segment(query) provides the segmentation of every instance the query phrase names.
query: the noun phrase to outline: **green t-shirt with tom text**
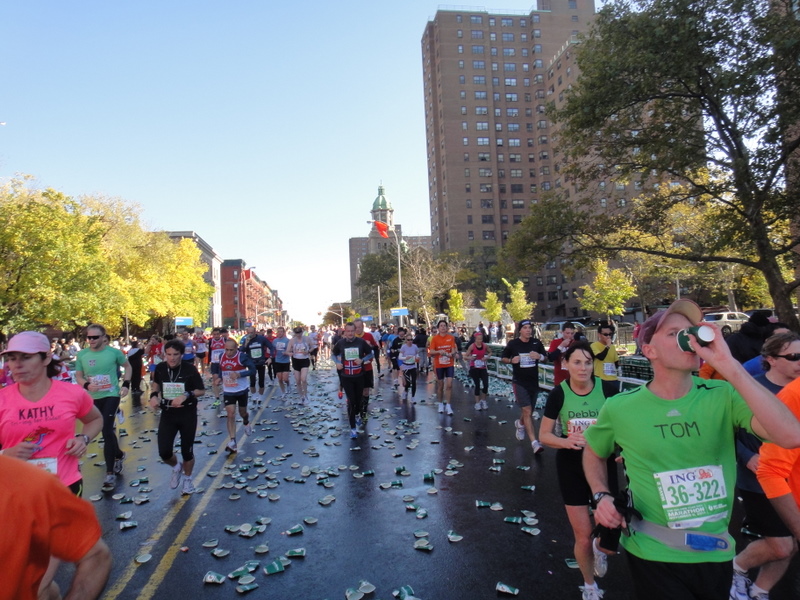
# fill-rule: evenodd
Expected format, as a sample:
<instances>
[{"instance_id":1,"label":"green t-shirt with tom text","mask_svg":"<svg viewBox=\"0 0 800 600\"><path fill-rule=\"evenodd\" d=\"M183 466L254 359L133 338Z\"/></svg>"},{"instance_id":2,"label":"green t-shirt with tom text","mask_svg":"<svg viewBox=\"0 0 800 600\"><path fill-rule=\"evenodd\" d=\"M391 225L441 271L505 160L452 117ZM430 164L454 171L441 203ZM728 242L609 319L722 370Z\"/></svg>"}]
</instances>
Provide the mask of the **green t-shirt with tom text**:
<instances>
[{"instance_id":1,"label":"green t-shirt with tom text","mask_svg":"<svg viewBox=\"0 0 800 600\"><path fill-rule=\"evenodd\" d=\"M692 390L684 397L674 400L663 400L643 386L607 400L600 412L597 423L584 432L587 442L598 456L607 457L619 444L634 505L646 520L660 525L726 535L731 514L736 476L735 434L739 427L751 431L752 413L744 400L728 382L694 377ZM729 549L703 552L685 551L669 547L649 536L634 531L631 536L622 536L622 543L626 550L639 557L650 561L685 563L730 561L735 553L734 542L729 536Z\"/></svg>"},{"instance_id":2,"label":"green t-shirt with tom text","mask_svg":"<svg viewBox=\"0 0 800 600\"><path fill-rule=\"evenodd\" d=\"M119 383L120 369L127 360L124 353L118 349L106 345L101 351L94 351L88 348L80 351L77 356L75 370L83 373L84 378L96 385L100 385L102 390L90 393L93 399L99 399L107 397L120 397L120 391Z\"/></svg>"}]
</instances>

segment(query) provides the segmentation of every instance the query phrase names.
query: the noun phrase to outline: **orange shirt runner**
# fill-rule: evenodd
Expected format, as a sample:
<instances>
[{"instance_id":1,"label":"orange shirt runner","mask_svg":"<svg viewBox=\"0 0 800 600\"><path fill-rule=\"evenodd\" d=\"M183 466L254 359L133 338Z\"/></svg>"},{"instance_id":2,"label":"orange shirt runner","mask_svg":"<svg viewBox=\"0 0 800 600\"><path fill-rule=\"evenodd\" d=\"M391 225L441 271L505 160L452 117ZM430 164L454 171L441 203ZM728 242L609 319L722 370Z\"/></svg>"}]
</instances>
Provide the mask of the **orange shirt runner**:
<instances>
[{"instance_id":1,"label":"orange shirt runner","mask_svg":"<svg viewBox=\"0 0 800 600\"><path fill-rule=\"evenodd\" d=\"M429 352L434 361L434 368L446 368L454 366L455 355L457 351L457 345L454 337L450 334L442 335L438 333L432 337L429 347ZM438 354L439 351L444 351L448 354Z\"/></svg>"}]
</instances>

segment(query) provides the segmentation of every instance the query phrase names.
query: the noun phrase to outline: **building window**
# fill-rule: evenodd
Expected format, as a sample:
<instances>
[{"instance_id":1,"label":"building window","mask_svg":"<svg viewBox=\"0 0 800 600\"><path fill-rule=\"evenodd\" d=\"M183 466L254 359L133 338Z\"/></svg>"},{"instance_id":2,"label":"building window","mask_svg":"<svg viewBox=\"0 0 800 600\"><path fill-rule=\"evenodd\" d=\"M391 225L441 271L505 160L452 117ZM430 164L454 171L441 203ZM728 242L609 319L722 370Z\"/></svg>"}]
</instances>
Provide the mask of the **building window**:
<instances>
[{"instance_id":1,"label":"building window","mask_svg":"<svg viewBox=\"0 0 800 600\"><path fill-rule=\"evenodd\" d=\"M464 137L463 140L463 145L465 146L469 145L469 139L468 137Z\"/></svg>"},{"instance_id":2,"label":"building window","mask_svg":"<svg viewBox=\"0 0 800 600\"><path fill-rule=\"evenodd\" d=\"M479 60L474 60L473 63L473 69L485 70L485 61Z\"/></svg>"},{"instance_id":3,"label":"building window","mask_svg":"<svg viewBox=\"0 0 800 600\"><path fill-rule=\"evenodd\" d=\"M474 91L474 96L476 100L486 100L487 98L487 92L485 91Z\"/></svg>"},{"instance_id":4,"label":"building window","mask_svg":"<svg viewBox=\"0 0 800 600\"><path fill-rule=\"evenodd\" d=\"M503 33L501 37L503 42L513 42L514 40L514 34L512 33Z\"/></svg>"},{"instance_id":5,"label":"building window","mask_svg":"<svg viewBox=\"0 0 800 600\"><path fill-rule=\"evenodd\" d=\"M489 138L487 137L478 137L477 140L477 145L480 146L485 146L489 145Z\"/></svg>"},{"instance_id":6,"label":"building window","mask_svg":"<svg viewBox=\"0 0 800 600\"><path fill-rule=\"evenodd\" d=\"M469 163L470 157L469 153L464 153L464 161Z\"/></svg>"},{"instance_id":7,"label":"building window","mask_svg":"<svg viewBox=\"0 0 800 600\"><path fill-rule=\"evenodd\" d=\"M537 292L537 300L539 301L543 301L545 300L545 296L544 292Z\"/></svg>"},{"instance_id":8,"label":"building window","mask_svg":"<svg viewBox=\"0 0 800 600\"><path fill-rule=\"evenodd\" d=\"M619 198L617 201L617 206L622 208L626 206L626 199L624 198Z\"/></svg>"},{"instance_id":9,"label":"building window","mask_svg":"<svg viewBox=\"0 0 800 600\"><path fill-rule=\"evenodd\" d=\"M484 76L473 76L473 84L476 85L485 85L486 83L486 77Z\"/></svg>"},{"instance_id":10,"label":"building window","mask_svg":"<svg viewBox=\"0 0 800 600\"><path fill-rule=\"evenodd\" d=\"M509 123L507 126L507 130L511 132L512 131L517 132L515 131L520 131L520 127L519 123Z\"/></svg>"},{"instance_id":11,"label":"building window","mask_svg":"<svg viewBox=\"0 0 800 600\"><path fill-rule=\"evenodd\" d=\"M510 177L513 178L522 178L523 174L523 173L522 169L511 169L510 172Z\"/></svg>"},{"instance_id":12,"label":"building window","mask_svg":"<svg viewBox=\"0 0 800 600\"><path fill-rule=\"evenodd\" d=\"M464 175L466 178L470 177L470 170L469 168L465 168L464 171Z\"/></svg>"},{"instance_id":13,"label":"building window","mask_svg":"<svg viewBox=\"0 0 800 600\"><path fill-rule=\"evenodd\" d=\"M479 106L475 108L475 114L480 116L481 115L488 115L488 107L483 106Z\"/></svg>"},{"instance_id":14,"label":"building window","mask_svg":"<svg viewBox=\"0 0 800 600\"><path fill-rule=\"evenodd\" d=\"M512 209L522 209L525 207L524 204L524 200L520 199L512 199Z\"/></svg>"},{"instance_id":15,"label":"building window","mask_svg":"<svg viewBox=\"0 0 800 600\"><path fill-rule=\"evenodd\" d=\"M509 117L518 117L519 115L519 109L517 108L507 108L506 111L506 116Z\"/></svg>"},{"instance_id":16,"label":"building window","mask_svg":"<svg viewBox=\"0 0 800 600\"><path fill-rule=\"evenodd\" d=\"M552 187L551 182L547 181L545 181L541 183L542 190L545 191L549 191Z\"/></svg>"},{"instance_id":17,"label":"building window","mask_svg":"<svg viewBox=\"0 0 800 600\"><path fill-rule=\"evenodd\" d=\"M481 219L482 224L493 224L494 222L494 215L483 215L482 214Z\"/></svg>"},{"instance_id":18,"label":"building window","mask_svg":"<svg viewBox=\"0 0 800 600\"><path fill-rule=\"evenodd\" d=\"M493 199L481 199L480 203L480 207L483 209L489 209L493 208Z\"/></svg>"},{"instance_id":19,"label":"building window","mask_svg":"<svg viewBox=\"0 0 800 600\"><path fill-rule=\"evenodd\" d=\"M483 39L484 37L484 32L481 30L472 30L471 33L471 38L474 39Z\"/></svg>"},{"instance_id":20,"label":"building window","mask_svg":"<svg viewBox=\"0 0 800 600\"><path fill-rule=\"evenodd\" d=\"M482 193L491 193L492 191L492 184L488 183L481 183L479 186L479 191Z\"/></svg>"},{"instance_id":21,"label":"building window","mask_svg":"<svg viewBox=\"0 0 800 600\"><path fill-rule=\"evenodd\" d=\"M471 199L466 199L466 207L467 209L471 209L472 208L472 204Z\"/></svg>"},{"instance_id":22,"label":"building window","mask_svg":"<svg viewBox=\"0 0 800 600\"><path fill-rule=\"evenodd\" d=\"M515 72L516 70L516 64L514 63L504 63L504 71L507 72Z\"/></svg>"},{"instance_id":23,"label":"building window","mask_svg":"<svg viewBox=\"0 0 800 600\"><path fill-rule=\"evenodd\" d=\"M471 230L467 232L468 240L474 240L474 234Z\"/></svg>"},{"instance_id":24,"label":"building window","mask_svg":"<svg viewBox=\"0 0 800 600\"><path fill-rule=\"evenodd\" d=\"M472 215L467 215L467 224L473 224L473 219Z\"/></svg>"},{"instance_id":25,"label":"building window","mask_svg":"<svg viewBox=\"0 0 800 600\"><path fill-rule=\"evenodd\" d=\"M523 193L523 184L511 184L511 192L512 194L519 193Z\"/></svg>"},{"instance_id":26,"label":"building window","mask_svg":"<svg viewBox=\"0 0 800 600\"><path fill-rule=\"evenodd\" d=\"M515 224L519 224L522 222L523 216L518 214L514 214L516 215L513 215L513 223Z\"/></svg>"},{"instance_id":27,"label":"building window","mask_svg":"<svg viewBox=\"0 0 800 600\"><path fill-rule=\"evenodd\" d=\"M464 75L460 75L459 78L459 84L464 85L466 81L465 77Z\"/></svg>"},{"instance_id":28,"label":"building window","mask_svg":"<svg viewBox=\"0 0 800 600\"><path fill-rule=\"evenodd\" d=\"M599 202L602 209L607 207L607 199L605 198L601 198Z\"/></svg>"},{"instance_id":29,"label":"building window","mask_svg":"<svg viewBox=\"0 0 800 600\"><path fill-rule=\"evenodd\" d=\"M521 145L520 140L519 138L513 138L509 139L509 146L514 147L518 147Z\"/></svg>"},{"instance_id":30,"label":"building window","mask_svg":"<svg viewBox=\"0 0 800 600\"><path fill-rule=\"evenodd\" d=\"M489 126L488 122L476 122L476 130L481 131L488 131L489 127Z\"/></svg>"},{"instance_id":31,"label":"building window","mask_svg":"<svg viewBox=\"0 0 800 600\"><path fill-rule=\"evenodd\" d=\"M496 146L501 147L504 145L504 142L503 138L497 138L496 142Z\"/></svg>"},{"instance_id":32,"label":"building window","mask_svg":"<svg viewBox=\"0 0 800 600\"><path fill-rule=\"evenodd\" d=\"M541 167L540 168L540 175L544 176L545 175L549 175L550 173L550 167L548 166L543 166Z\"/></svg>"},{"instance_id":33,"label":"building window","mask_svg":"<svg viewBox=\"0 0 800 600\"><path fill-rule=\"evenodd\" d=\"M522 154L513 153L509 154L509 162L522 162L521 155Z\"/></svg>"},{"instance_id":34,"label":"building window","mask_svg":"<svg viewBox=\"0 0 800 600\"><path fill-rule=\"evenodd\" d=\"M471 48L472 54L484 54L484 46L482 45L473 45Z\"/></svg>"},{"instance_id":35,"label":"building window","mask_svg":"<svg viewBox=\"0 0 800 600\"><path fill-rule=\"evenodd\" d=\"M516 87L517 85L517 79L515 78L505 78L504 81L504 85L510 87Z\"/></svg>"},{"instance_id":36,"label":"building window","mask_svg":"<svg viewBox=\"0 0 800 600\"><path fill-rule=\"evenodd\" d=\"M514 93L506 93L505 96L505 100L508 102L517 102L518 100L518 94Z\"/></svg>"},{"instance_id":37,"label":"building window","mask_svg":"<svg viewBox=\"0 0 800 600\"><path fill-rule=\"evenodd\" d=\"M548 298L549 301L558 300L558 291L549 291L547 292Z\"/></svg>"},{"instance_id":38,"label":"building window","mask_svg":"<svg viewBox=\"0 0 800 600\"><path fill-rule=\"evenodd\" d=\"M542 145L548 144L548 136L544 135L543 136L539 136L538 141L539 144Z\"/></svg>"},{"instance_id":39,"label":"building window","mask_svg":"<svg viewBox=\"0 0 800 600\"><path fill-rule=\"evenodd\" d=\"M501 216L501 223L503 224L507 224L508 222L508 215L504 214L502 215Z\"/></svg>"},{"instance_id":40,"label":"building window","mask_svg":"<svg viewBox=\"0 0 800 600\"><path fill-rule=\"evenodd\" d=\"M495 240L495 232L492 230L484 230L482 233L483 238L481 239L486 240Z\"/></svg>"},{"instance_id":41,"label":"building window","mask_svg":"<svg viewBox=\"0 0 800 600\"><path fill-rule=\"evenodd\" d=\"M482 24L482 16L476 16L474 15L470 17L470 20L471 24L478 24L478 25Z\"/></svg>"},{"instance_id":42,"label":"building window","mask_svg":"<svg viewBox=\"0 0 800 600\"><path fill-rule=\"evenodd\" d=\"M513 48L504 48L503 51L503 56L505 56L510 57L515 56L515 49Z\"/></svg>"},{"instance_id":43,"label":"building window","mask_svg":"<svg viewBox=\"0 0 800 600\"><path fill-rule=\"evenodd\" d=\"M479 177L491 177L492 175L492 169L490 168L480 168L479 171Z\"/></svg>"},{"instance_id":44,"label":"building window","mask_svg":"<svg viewBox=\"0 0 800 600\"><path fill-rule=\"evenodd\" d=\"M498 153L497 156L497 162L500 163L504 162L504 154L502 153Z\"/></svg>"},{"instance_id":45,"label":"building window","mask_svg":"<svg viewBox=\"0 0 800 600\"><path fill-rule=\"evenodd\" d=\"M491 154L489 153L478 153L478 160L479 162L483 162L490 161L491 159Z\"/></svg>"}]
</instances>

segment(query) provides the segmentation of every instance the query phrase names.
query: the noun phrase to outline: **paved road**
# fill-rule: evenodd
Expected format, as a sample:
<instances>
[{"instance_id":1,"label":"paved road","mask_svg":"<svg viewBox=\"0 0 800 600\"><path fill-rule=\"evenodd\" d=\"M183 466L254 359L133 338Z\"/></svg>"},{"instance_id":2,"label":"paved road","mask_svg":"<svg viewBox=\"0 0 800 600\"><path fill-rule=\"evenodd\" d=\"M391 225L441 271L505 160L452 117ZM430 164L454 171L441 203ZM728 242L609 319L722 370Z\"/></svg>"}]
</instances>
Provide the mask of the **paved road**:
<instances>
[{"instance_id":1,"label":"paved road","mask_svg":"<svg viewBox=\"0 0 800 600\"><path fill-rule=\"evenodd\" d=\"M507 398L491 401L489 410L475 413L471 394L457 382L454 389L454 417L439 415L431 398L434 385L422 381L415 405L401 402L386 378L380 380L366 434L350 441L342 402L336 398L336 375L325 368L311 373L311 405L303 407L280 402L276 387L268 389L266 405L255 413L255 435L240 439L240 453L231 457L225 453L225 423L207 401L202 401L194 484L206 490L187 498L168 488L169 469L157 461L156 416L126 402L123 445L129 456L116 492L149 497L149 502L122 504L108 494L94 502L115 560L105 599L237 598L236 582L228 578L221 586L202 582L208 570L226 575L251 560L260 561L252 597L306 600L343 597L364 578L378 588L365 598L391 598L392 591L408 584L422 600L498 598L495 586L499 581L520 589L519 598L579 598L580 572L567 567L565 560L572 557L572 539L556 485L552 449L534 459L529 443L515 440L513 422L519 412ZM624 557L612 558L608 575L600 582L607 599L632 599ZM84 465L86 497L98 494L104 469L93 465L103 458L97 442L89 450L99 455ZM305 549L305 558L293 558L283 572L265 576L263 567L294 549ZM795 560L793 575L772 598L800 598L800 571ZM525 525L504 522L505 517L523 516L522 510L535 512L537 536L521 530ZM227 526L255 525L267 522L264 531L248 538L225 530ZM120 531L117 516L129 510L138 526ZM203 544L215 539L229 555L216 559ZM432 550L414 549L416 531L425 531ZM406 495L428 515L423 519L407 508ZM476 500L499 504L503 510L476 507ZM140 565L134 559L145 552L153 558ZM464 538L457 542L447 541L450 530ZM131 488L133 480L147 476L149 482ZM319 502L328 494L336 498L326 506ZM403 487L380 488L399 480ZM436 470L432 484L423 475ZM269 548L263 555L255 551L263 544ZM286 533L299 524L303 533Z\"/></svg>"}]
</instances>

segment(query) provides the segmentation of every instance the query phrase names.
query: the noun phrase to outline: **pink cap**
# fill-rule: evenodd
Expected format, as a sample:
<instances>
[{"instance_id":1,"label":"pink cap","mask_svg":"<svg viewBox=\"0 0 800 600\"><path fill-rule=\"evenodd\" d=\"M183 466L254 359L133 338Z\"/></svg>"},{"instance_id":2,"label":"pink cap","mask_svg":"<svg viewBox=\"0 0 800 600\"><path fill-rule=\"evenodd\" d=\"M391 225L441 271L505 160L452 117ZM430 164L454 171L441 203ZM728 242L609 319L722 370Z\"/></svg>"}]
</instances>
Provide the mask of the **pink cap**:
<instances>
[{"instance_id":1,"label":"pink cap","mask_svg":"<svg viewBox=\"0 0 800 600\"><path fill-rule=\"evenodd\" d=\"M687 318L693 326L702 321L703 317L702 311L698 305L690 299L682 298L672 303L666 310L662 310L647 319L642 325L640 330L639 337L641 344L649 344L653 336L658 330L663 321L668 315L676 313L681 314Z\"/></svg>"},{"instance_id":2,"label":"pink cap","mask_svg":"<svg viewBox=\"0 0 800 600\"><path fill-rule=\"evenodd\" d=\"M50 343L47 337L42 333L31 331L24 331L13 336L9 342L7 348L2 354L13 352L20 352L28 354L33 354L41 352L50 353Z\"/></svg>"}]
</instances>

